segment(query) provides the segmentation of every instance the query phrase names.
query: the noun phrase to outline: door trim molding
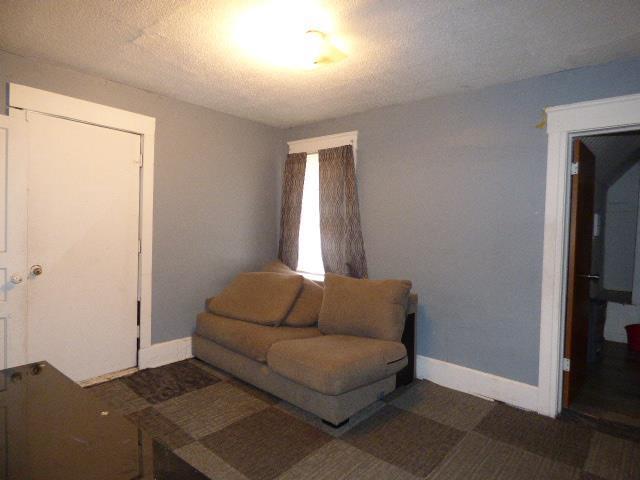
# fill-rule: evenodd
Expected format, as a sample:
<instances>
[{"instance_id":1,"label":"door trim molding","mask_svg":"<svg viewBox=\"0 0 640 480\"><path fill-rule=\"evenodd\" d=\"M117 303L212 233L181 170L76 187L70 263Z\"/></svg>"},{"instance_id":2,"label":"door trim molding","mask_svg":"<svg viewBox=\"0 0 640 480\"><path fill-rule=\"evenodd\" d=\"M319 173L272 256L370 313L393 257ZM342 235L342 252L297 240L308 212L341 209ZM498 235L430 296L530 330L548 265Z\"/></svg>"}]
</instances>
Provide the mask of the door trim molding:
<instances>
[{"instance_id":1,"label":"door trim molding","mask_svg":"<svg viewBox=\"0 0 640 480\"><path fill-rule=\"evenodd\" d=\"M140 370L148 368L153 368L194 357L192 351L192 337L189 336L165 342L157 343L149 347L140 350L139 361L138 367Z\"/></svg>"},{"instance_id":2,"label":"door trim molding","mask_svg":"<svg viewBox=\"0 0 640 480\"><path fill-rule=\"evenodd\" d=\"M640 127L640 95L628 95L552 107L545 109L547 117L548 148L546 182L543 259L541 295L538 397L538 413L554 417L561 411L562 373L562 363L564 341L565 309L567 269L570 162L571 138L581 135L630 130Z\"/></svg>"},{"instance_id":3,"label":"door trim molding","mask_svg":"<svg viewBox=\"0 0 640 480\"><path fill-rule=\"evenodd\" d=\"M9 274L18 273L24 277L27 254L27 222L23 219L27 206L27 191L23 188L27 183L27 169L22 166L20 162L11 160L15 158L27 158L28 151L26 123L16 110L10 110L8 123L9 133L6 172L7 176L6 189L7 201L11 200L12 206L7 205L6 232L6 247L4 252L7 256L7 267ZM6 297L5 305L7 309L5 338L5 367L11 367L26 363L27 337L26 333L27 327L26 322L15 321L14 305L27 306L27 292L25 288L16 287L11 289L11 295Z\"/></svg>"},{"instance_id":4,"label":"door trim molding","mask_svg":"<svg viewBox=\"0 0 640 480\"><path fill-rule=\"evenodd\" d=\"M16 110L31 111L137 134L141 136L141 146L142 164L140 174L140 228L141 252L139 258L139 270L140 326L140 350L151 346L152 296L152 262L154 166L155 118L67 96L14 83L9 83L9 108Z\"/></svg>"},{"instance_id":5,"label":"door trim molding","mask_svg":"<svg viewBox=\"0 0 640 480\"><path fill-rule=\"evenodd\" d=\"M9 107L17 108L81 121L101 126L130 132L142 135L155 135L155 118L67 96L14 83L9 83Z\"/></svg>"}]
</instances>

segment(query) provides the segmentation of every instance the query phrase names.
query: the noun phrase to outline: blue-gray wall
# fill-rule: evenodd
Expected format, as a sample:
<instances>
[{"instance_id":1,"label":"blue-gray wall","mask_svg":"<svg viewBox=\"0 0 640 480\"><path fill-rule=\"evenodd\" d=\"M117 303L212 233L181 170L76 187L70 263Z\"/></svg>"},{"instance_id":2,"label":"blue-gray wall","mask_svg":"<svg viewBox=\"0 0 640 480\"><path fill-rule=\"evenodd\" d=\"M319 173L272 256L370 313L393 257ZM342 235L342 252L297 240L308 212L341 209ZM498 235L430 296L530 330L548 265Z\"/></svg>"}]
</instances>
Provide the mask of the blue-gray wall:
<instances>
[{"instance_id":1,"label":"blue-gray wall","mask_svg":"<svg viewBox=\"0 0 640 480\"><path fill-rule=\"evenodd\" d=\"M390 107L287 130L276 129L74 71L0 52L0 84L12 81L153 116L157 118L152 338L154 343L190 335L205 296L218 292L238 271L254 268L275 255L278 220L279 170L286 152L283 141L359 129L358 171L363 226L371 277L409 277L420 296L418 353L536 385L537 380L546 151L546 132L535 128L545 106L640 92L640 58L556 74L453 96ZM0 95L0 109L4 111L4 95Z\"/></svg>"},{"instance_id":2,"label":"blue-gray wall","mask_svg":"<svg viewBox=\"0 0 640 480\"><path fill-rule=\"evenodd\" d=\"M232 277L240 271L254 269L275 256L277 233L276 213L277 197L277 165L281 160L282 130L249 121L89 75L27 59L0 51L0 85L4 88L7 82L15 82L155 117L156 122L153 261L152 343L190 336L194 327L196 314L202 310L205 298L221 290ZM5 95L0 95L0 113L5 113Z\"/></svg>"},{"instance_id":3,"label":"blue-gray wall","mask_svg":"<svg viewBox=\"0 0 640 480\"><path fill-rule=\"evenodd\" d=\"M372 278L393 277L410 278L420 298L418 353L531 384L538 384L539 325L547 139L545 131L535 128L547 106L640 92L640 58L565 72L461 94L376 110L288 130L285 139L291 140L358 129L358 178L363 231L370 273Z\"/></svg>"}]
</instances>

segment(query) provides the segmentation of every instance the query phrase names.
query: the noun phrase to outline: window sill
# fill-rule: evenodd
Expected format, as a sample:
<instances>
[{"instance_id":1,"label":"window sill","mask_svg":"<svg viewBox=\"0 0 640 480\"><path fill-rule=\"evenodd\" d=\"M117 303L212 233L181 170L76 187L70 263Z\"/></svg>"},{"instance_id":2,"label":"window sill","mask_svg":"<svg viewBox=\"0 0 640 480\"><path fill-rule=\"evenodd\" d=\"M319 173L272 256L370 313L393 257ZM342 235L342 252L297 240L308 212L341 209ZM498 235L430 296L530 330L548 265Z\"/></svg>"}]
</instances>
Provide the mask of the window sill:
<instances>
[{"instance_id":1,"label":"window sill","mask_svg":"<svg viewBox=\"0 0 640 480\"><path fill-rule=\"evenodd\" d=\"M297 271L295 272L310 280L315 281L324 282L325 273L320 274L302 271Z\"/></svg>"}]
</instances>

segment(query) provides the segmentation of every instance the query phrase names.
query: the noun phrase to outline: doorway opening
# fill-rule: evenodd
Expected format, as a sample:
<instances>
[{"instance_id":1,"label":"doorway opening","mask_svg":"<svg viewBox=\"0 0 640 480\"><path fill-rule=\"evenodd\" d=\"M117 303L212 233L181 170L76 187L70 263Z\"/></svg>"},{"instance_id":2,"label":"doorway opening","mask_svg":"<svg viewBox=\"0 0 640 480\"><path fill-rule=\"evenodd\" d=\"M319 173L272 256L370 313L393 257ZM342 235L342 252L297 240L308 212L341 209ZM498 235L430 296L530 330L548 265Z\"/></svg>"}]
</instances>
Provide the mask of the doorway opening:
<instances>
[{"instance_id":1,"label":"doorway opening","mask_svg":"<svg viewBox=\"0 0 640 480\"><path fill-rule=\"evenodd\" d=\"M640 335L640 129L623 132L573 136L571 147L572 162L569 213L569 237L567 257L566 308L562 389L562 405L564 409L599 420L640 428L640 345L636 345L635 335Z\"/></svg>"}]
</instances>

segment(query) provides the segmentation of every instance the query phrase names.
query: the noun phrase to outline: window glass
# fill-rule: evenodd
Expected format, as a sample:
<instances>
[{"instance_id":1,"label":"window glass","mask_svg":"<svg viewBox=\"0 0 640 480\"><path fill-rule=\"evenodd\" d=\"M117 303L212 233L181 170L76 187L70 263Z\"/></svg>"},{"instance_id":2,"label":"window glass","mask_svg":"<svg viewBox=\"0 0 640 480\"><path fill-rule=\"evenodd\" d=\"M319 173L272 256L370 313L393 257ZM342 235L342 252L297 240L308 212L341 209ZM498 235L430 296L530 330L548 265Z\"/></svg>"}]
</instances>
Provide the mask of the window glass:
<instances>
[{"instance_id":1,"label":"window glass","mask_svg":"<svg viewBox=\"0 0 640 480\"><path fill-rule=\"evenodd\" d=\"M324 270L321 251L319 203L319 170L318 153L307 155L299 235L299 249L297 270L312 279L322 280L324 276Z\"/></svg>"}]
</instances>

